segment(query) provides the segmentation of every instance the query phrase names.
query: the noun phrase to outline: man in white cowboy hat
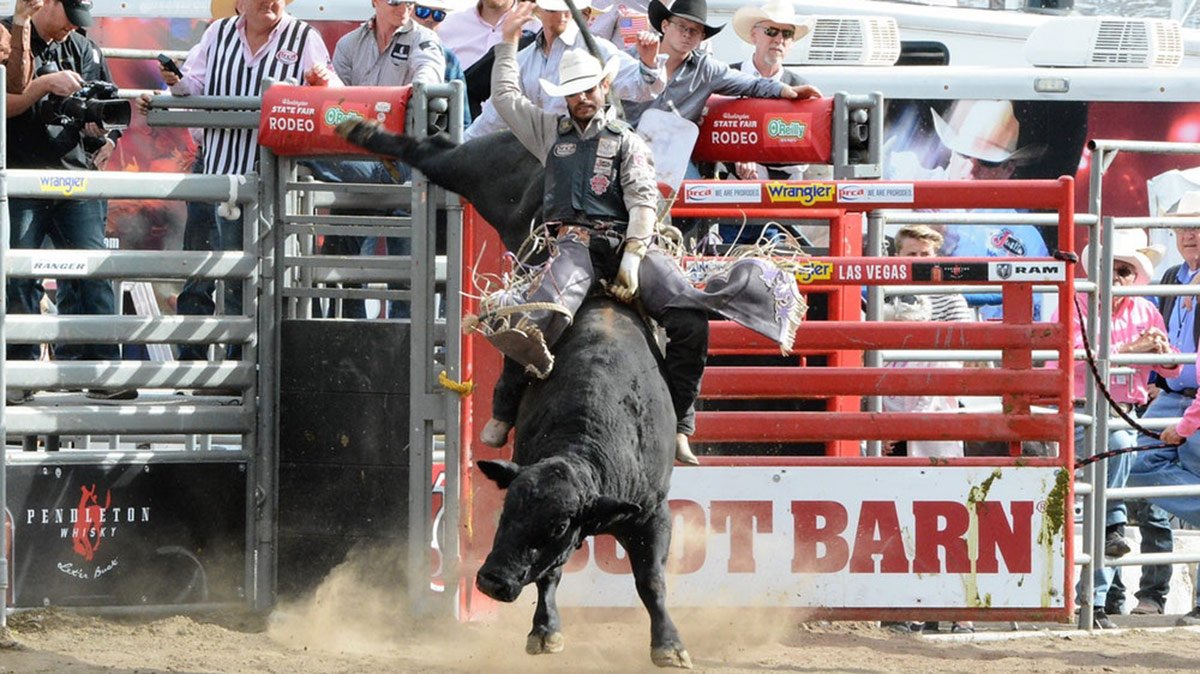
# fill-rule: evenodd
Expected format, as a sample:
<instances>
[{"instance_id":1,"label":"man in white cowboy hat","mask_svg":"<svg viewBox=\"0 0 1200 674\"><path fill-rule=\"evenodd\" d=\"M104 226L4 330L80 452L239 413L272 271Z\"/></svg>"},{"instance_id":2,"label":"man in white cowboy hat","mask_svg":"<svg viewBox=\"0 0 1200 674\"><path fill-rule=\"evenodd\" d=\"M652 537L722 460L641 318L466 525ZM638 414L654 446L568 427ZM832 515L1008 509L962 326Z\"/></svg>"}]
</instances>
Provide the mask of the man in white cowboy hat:
<instances>
[{"instance_id":1,"label":"man in white cowboy hat","mask_svg":"<svg viewBox=\"0 0 1200 674\"><path fill-rule=\"evenodd\" d=\"M338 40L333 55L333 69L347 86L404 86L417 83L436 84L444 82L445 60L440 41L433 31L414 21L415 2L411 0L370 0L374 12L371 18Z\"/></svg>"},{"instance_id":2,"label":"man in white cowboy hat","mask_svg":"<svg viewBox=\"0 0 1200 674\"><path fill-rule=\"evenodd\" d=\"M568 9L564 0L537 0L535 13L542 26L532 43L519 50L517 56L522 92L534 104L550 112L562 114L567 112L565 98L558 96L546 96L538 83L544 79L552 79L558 71L564 54L573 49L586 49L584 40ZM616 61L617 73L612 83L612 90L619 99L633 101L649 101L661 94L665 87L665 78L657 61L659 37L651 31L643 31L637 42L637 58L619 50L611 43L601 38L594 39L603 62ZM485 102L480 115L467 130L463 140L468 140L506 129L507 126L492 106ZM589 0L576 0L575 5L579 10L589 6Z\"/></svg>"},{"instance_id":3,"label":"man in white cowboy hat","mask_svg":"<svg viewBox=\"0 0 1200 674\"><path fill-rule=\"evenodd\" d=\"M1004 100L962 100L954 103L945 117L930 109L935 132L942 145L950 151L950 159L946 168L920 169L907 175L888 175L890 179L975 180L1000 180L1012 178L1018 167L1038 160L1046 150L1042 144L1018 146L1020 127L1011 102ZM942 254L958 257L1048 257L1050 253L1042 234L1036 226L1021 224L1000 225L946 225L942 230L945 240ZM968 302L979 307L981 318L990 320L1002 317L999 295L968 294ZM910 153L895 153L897 166L916 162ZM1041 318L1041 306L1035 304L1035 318ZM1009 209L988 212L1016 212Z\"/></svg>"},{"instance_id":4,"label":"man in white cowboy hat","mask_svg":"<svg viewBox=\"0 0 1200 674\"><path fill-rule=\"evenodd\" d=\"M1154 383L1160 390L1144 412L1142 418L1185 418L1162 433L1162 442L1183 442L1179 446L1140 452L1134 460L1128 481L1129 486L1200 485L1200 435L1189 431L1194 425L1197 390L1197 365L1188 363L1175 376L1155 378ZM1173 552L1173 534L1169 516L1174 515L1194 526L1200 523L1200 498L1193 496L1153 498L1131 502L1131 508L1138 521L1142 536L1141 552ZM1197 319L1197 297L1190 295L1157 297L1172 349L1184 353L1195 353L1200 342L1200 323ZM1178 251L1184 262L1166 269L1158 283L1165 285L1200 284L1200 229L1190 225L1172 227ZM1170 565L1143 566L1134 614L1160 614L1164 612L1172 572ZM1165 213L1165 218L1188 218L1200 220L1200 191L1189 191ZM1200 583L1196 583L1195 607L1177 622L1181 625L1200 626ZM1158 440L1141 435L1139 445L1158 444Z\"/></svg>"},{"instance_id":5,"label":"man in white cowboy hat","mask_svg":"<svg viewBox=\"0 0 1200 674\"><path fill-rule=\"evenodd\" d=\"M1167 354L1177 352L1171 347L1164 321L1156 306L1144 297L1110 294L1111 298L1110 354ZM1114 232L1112 250L1112 288L1118 288L1149 284L1153 279L1154 267L1164 254L1162 247L1149 245L1144 230L1121 229ZM1162 377L1176 377L1181 369L1178 365L1136 365L1134 374L1113 374L1105 386L1113 401L1129 414L1133 415L1133 408L1149 402L1149 381L1152 374ZM1106 513L1105 548L1107 557L1120 557L1131 550L1124 537L1127 515L1124 501L1109 499ZM1098 564L1094 571L1093 622L1099 628L1114 628L1106 610L1108 588L1114 576L1114 567L1100 569ZM1109 489L1125 487L1134 459L1133 454L1125 453L1107 459L1107 485ZM1110 429L1106 443L1097 442L1096 452L1133 447L1137 443L1136 433L1128 429ZM1075 408L1082 408L1087 379L1093 375L1085 362L1076 362L1074 368ZM1075 428L1076 458L1084 458L1084 425ZM1083 348L1082 332L1091 318L1085 315L1083 324L1075 324L1075 349ZM1086 313L1086 295L1078 298ZM1083 259L1089 259L1090 245L1084 249ZM1102 401L1102 410L1109 407L1109 403Z\"/></svg>"},{"instance_id":6,"label":"man in white cowboy hat","mask_svg":"<svg viewBox=\"0 0 1200 674\"><path fill-rule=\"evenodd\" d=\"M733 29L740 39L755 47L750 61L735 63L732 68L767 78L780 80L785 84L796 86L807 84L803 78L784 67L783 61L787 51L812 30L814 19L810 16L798 17L791 2L787 0L770 0L762 5L748 5L737 10L732 20Z\"/></svg>"},{"instance_id":7,"label":"man in white cowboy hat","mask_svg":"<svg viewBox=\"0 0 1200 674\"><path fill-rule=\"evenodd\" d=\"M564 312L528 312L528 317L542 337L514 346L515 330L488 336L508 356L544 378L554 363L549 351L570 322L594 280L607 279L614 295L625 302L640 294L647 312L663 326L669 338L665 356L668 384L677 415L677 459L696 464L687 439L694 427L693 407L707 355L708 316L700 310L670 308L654 299L654 285L688 284L677 266L659 264L662 254L649 246L655 230L658 197L651 153L642 139L605 104L616 61L604 65L583 50L569 50L562 58L556 84L544 79L539 83L548 96L565 98L567 115L544 111L524 97L520 85L515 49L521 25L532 13L532 6L522 5L504 20L502 42L495 47L492 104L524 146L546 165L544 218L548 227L557 228L557 250L549 263L543 281L529 292L525 302L562 306ZM502 378L494 402L493 416L481 434L481 442L502 447L515 420L520 396L500 390L512 383Z\"/></svg>"},{"instance_id":8,"label":"man in white cowboy hat","mask_svg":"<svg viewBox=\"0 0 1200 674\"><path fill-rule=\"evenodd\" d=\"M750 60L730 65L733 69L766 78L780 81L790 86L798 87L806 85L806 81L793 71L784 67L783 60L789 49L811 31L814 21L812 17L798 17L791 2L787 0L770 0L762 5L750 5L740 8L734 15L732 23L735 32L741 39L755 47ZM802 179L807 166L802 165L766 167L753 163L740 162L735 164L735 174L743 180L764 179ZM819 96L814 86L812 93Z\"/></svg>"},{"instance_id":9,"label":"man in white cowboy hat","mask_svg":"<svg viewBox=\"0 0 1200 674\"><path fill-rule=\"evenodd\" d=\"M660 97L651 102L631 105L626 111L626 118L635 125L647 109L674 110L685 119L698 123L709 97L713 94L759 98L806 98L819 96L819 91L807 85L794 87L777 80L761 78L731 69L728 65L698 49L703 41L717 34L724 27L708 25L706 0L675 0L669 8L659 0L651 0L648 9L650 27L662 35L662 53L659 57L666 67L667 88Z\"/></svg>"}]
</instances>

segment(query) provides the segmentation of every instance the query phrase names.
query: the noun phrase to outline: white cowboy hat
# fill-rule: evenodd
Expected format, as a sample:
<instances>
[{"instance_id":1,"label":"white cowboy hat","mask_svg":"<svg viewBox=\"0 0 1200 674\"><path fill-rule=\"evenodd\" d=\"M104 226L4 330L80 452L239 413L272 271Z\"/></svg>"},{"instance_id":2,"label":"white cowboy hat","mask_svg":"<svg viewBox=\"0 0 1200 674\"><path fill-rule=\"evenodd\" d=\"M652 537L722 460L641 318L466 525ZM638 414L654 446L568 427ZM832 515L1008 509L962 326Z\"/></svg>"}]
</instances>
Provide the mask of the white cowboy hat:
<instances>
[{"instance_id":1,"label":"white cowboy hat","mask_svg":"<svg viewBox=\"0 0 1200 674\"><path fill-rule=\"evenodd\" d=\"M564 12L569 10L565 0L536 0L536 5L540 8L546 11ZM591 8L591 0L575 0L574 4L578 10L582 11Z\"/></svg>"},{"instance_id":2,"label":"white cowboy hat","mask_svg":"<svg viewBox=\"0 0 1200 674\"><path fill-rule=\"evenodd\" d=\"M1179 201L1169 209L1164 215L1170 217L1191 217L1200 216L1200 191L1193 190L1185 193Z\"/></svg>"},{"instance_id":3,"label":"white cowboy hat","mask_svg":"<svg viewBox=\"0 0 1200 674\"><path fill-rule=\"evenodd\" d=\"M931 112L936 133L946 147L962 155L994 163L1013 161L1019 164L1033 163L1044 154L1046 147L1040 144L1017 148L1020 126L1014 114L1011 101L1002 100L963 100L953 104L948 121L931 108Z\"/></svg>"},{"instance_id":4,"label":"white cowboy hat","mask_svg":"<svg viewBox=\"0 0 1200 674\"><path fill-rule=\"evenodd\" d=\"M1165 252L1165 247L1157 244L1149 245L1146 231L1139 229L1119 229L1114 231L1113 238L1113 262L1120 261L1130 264L1136 271L1135 285L1144 285L1151 282L1153 275L1154 267L1163 259ZM1084 248L1084 260L1088 259L1090 244Z\"/></svg>"},{"instance_id":5,"label":"white cowboy hat","mask_svg":"<svg viewBox=\"0 0 1200 674\"><path fill-rule=\"evenodd\" d=\"M565 97L592 89L604 79L615 76L618 69L617 58L610 59L604 66L593 56L581 49L572 49L563 54L559 69L559 81L557 85L544 79L539 80L543 89L549 97Z\"/></svg>"},{"instance_id":6,"label":"white cowboy hat","mask_svg":"<svg viewBox=\"0 0 1200 674\"><path fill-rule=\"evenodd\" d=\"M811 16L797 18L794 8L791 2L787 0L769 0L765 4L758 6L745 6L737 10L731 22L735 33L745 42L752 43L751 34L755 25L762 21L766 21L793 26L795 31L795 39L799 40L811 31L815 21Z\"/></svg>"}]
</instances>

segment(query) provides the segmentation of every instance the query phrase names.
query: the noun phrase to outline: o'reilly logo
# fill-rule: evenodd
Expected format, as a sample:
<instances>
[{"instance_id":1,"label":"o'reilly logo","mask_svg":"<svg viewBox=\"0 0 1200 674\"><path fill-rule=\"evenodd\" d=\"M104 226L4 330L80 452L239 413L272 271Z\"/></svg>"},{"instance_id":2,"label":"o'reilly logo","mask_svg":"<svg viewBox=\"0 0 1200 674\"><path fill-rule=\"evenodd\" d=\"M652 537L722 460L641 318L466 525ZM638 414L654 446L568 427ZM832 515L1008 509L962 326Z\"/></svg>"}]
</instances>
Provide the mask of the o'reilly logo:
<instances>
[{"instance_id":1,"label":"o'reilly logo","mask_svg":"<svg viewBox=\"0 0 1200 674\"><path fill-rule=\"evenodd\" d=\"M803 122L794 120L788 120L780 118L770 118L767 123L766 131L767 137L775 139L801 140L806 136L807 128L807 124Z\"/></svg>"}]
</instances>

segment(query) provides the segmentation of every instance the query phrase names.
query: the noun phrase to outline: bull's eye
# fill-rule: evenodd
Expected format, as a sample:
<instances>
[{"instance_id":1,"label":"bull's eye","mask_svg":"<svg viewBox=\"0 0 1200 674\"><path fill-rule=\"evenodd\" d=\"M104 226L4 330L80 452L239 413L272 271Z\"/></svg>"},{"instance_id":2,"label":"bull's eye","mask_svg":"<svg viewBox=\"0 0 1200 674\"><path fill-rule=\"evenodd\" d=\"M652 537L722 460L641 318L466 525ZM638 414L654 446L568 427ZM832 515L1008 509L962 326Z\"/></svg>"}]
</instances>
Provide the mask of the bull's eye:
<instances>
[{"instance_id":1,"label":"bull's eye","mask_svg":"<svg viewBox=\"0 0 1200 674\"><path fill-rule=\"evenodd\" d=\"M570 521L564 519L558 523L555 527L553 536L556 538L560 538L566 535L569 529Z\"/></svg>"}]
</instances>

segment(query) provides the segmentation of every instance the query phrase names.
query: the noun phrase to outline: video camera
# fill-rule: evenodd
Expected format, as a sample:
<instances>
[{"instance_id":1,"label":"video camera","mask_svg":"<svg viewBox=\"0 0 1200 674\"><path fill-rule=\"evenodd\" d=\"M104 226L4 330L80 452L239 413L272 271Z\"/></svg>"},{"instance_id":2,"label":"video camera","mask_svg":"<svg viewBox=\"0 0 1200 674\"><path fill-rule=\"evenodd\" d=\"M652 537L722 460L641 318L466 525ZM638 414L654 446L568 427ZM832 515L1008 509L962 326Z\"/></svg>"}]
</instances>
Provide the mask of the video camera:
<instances>
[{"instance_id":1,"label":"video camera","mask_svg":"<svg viewBox=\"0 0 1200 674\"><path fill-rule=\"evenodd\" d=\"M117 99L118 87L110 82L95 80L86 83L81 89L66 97L49 94L40 107L40 119L44 124L68 127L80 127L90 122L96 123L106 130L125 129L131 121L132 107L130 101ZM39 76L53 73L60 70L55 63L47 62L36 72Z\"/></svg>"}]
</instances>

